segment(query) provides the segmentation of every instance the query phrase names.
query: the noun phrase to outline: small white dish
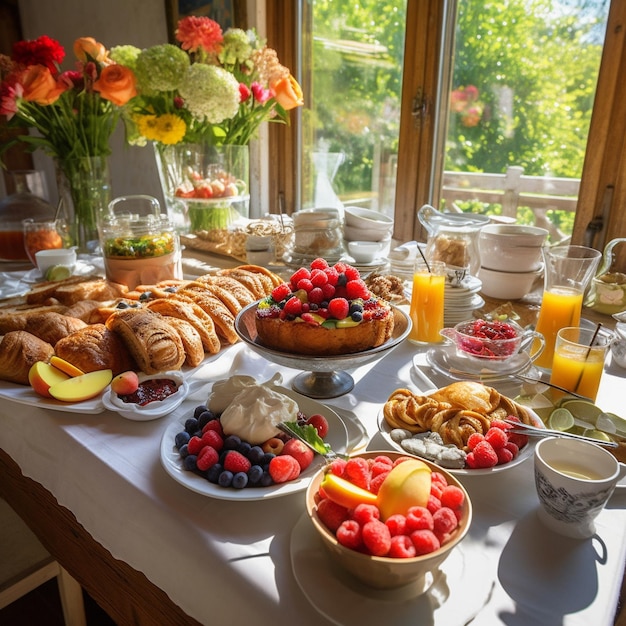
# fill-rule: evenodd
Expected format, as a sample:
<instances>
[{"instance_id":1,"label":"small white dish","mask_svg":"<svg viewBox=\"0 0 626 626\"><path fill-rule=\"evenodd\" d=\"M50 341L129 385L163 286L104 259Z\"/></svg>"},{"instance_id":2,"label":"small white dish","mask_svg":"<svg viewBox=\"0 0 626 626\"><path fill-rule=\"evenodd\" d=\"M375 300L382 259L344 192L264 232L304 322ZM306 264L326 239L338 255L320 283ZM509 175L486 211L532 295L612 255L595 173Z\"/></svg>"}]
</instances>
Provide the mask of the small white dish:
<instances>
[{"instance_id":1,"label":"small white dish","mask_svg":"<svg viewBox=\"0 0 626 626\"><path fill-rule=\"evenodd\" d=\"M106 409L119 413L124 418L135 421L148 421L160 418L171 413L183 402L189 391L189 387L181 371L169 371L155 374L139 374L140 383L154 379L167 379L174 380L178 387L177 391L161 401L153 401L143 406L131 403L125 403L109 386L102 396L102 401Z\"/></svg>"},{"instance_id":2,"label":"small white dish","mask_svg":"<svg viewBox=\"0 0 626 626\"><path fill-rule=\"evenodd\" d=\"M368 241L348 241L347 245L350 254L356 263L370 263L374 261L380 250L380 245L378 242Z\"/></svg>"},{"instance_id":3,"label":"small white dish","mask_svg":"<svg viewBox=\"0 0 626 626\"><path fill-rule=\"evenodd\" d=\"M37 267L43 276L48 269L57 265L67 267L73 269L77 260L76 247L70 248L48 249L37 251L35 255Z\"/></svg>"}]
</instances>

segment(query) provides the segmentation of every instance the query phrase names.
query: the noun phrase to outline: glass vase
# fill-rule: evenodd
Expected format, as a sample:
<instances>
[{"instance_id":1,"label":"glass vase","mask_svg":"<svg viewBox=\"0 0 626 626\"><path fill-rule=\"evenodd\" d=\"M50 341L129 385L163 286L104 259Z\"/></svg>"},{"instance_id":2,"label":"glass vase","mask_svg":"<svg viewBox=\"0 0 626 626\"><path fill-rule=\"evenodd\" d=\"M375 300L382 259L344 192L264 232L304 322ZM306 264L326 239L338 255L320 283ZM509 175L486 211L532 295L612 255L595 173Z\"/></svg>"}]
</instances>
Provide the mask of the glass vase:
<instances>
[{"instance_id":1,"label":"glass vase","mask_svg":"<svg viewBox=\"0 0 626 626\"><path fill-rule=\"evenodd\" d=\"M249 146L230 145L218 146L198 144L181 144L166 146L155 144L155 152L158 170L169 218L181 234L200 233L207 239L219 239L224 237L226 231L240 218L249 218Z\"/></svg>"},{"instance_id":2,"label":"glass vase","mask_svg":"<svg viewBox=\"0 0 626 626\"><path fill-rule=\"evenodd\" d=\"M57 161L57 182L60 198L63 203L64 215L70 225L70 235L79 252L88 253L95 253L99 248L98 233L98 227L101 217L108 212L108 206L111 199L111 187L108 157L104 156L96 157L82 157Z\"/></svg>"}]
</instances>

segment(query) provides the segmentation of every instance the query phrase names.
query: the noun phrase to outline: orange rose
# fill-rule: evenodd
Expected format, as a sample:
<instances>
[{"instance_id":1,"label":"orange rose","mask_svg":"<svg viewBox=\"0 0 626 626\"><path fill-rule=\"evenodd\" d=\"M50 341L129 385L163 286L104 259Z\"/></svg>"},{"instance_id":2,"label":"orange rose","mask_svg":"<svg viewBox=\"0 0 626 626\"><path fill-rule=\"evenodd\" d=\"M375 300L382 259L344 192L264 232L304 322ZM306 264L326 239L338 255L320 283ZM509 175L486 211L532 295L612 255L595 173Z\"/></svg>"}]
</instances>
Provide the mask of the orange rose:
<instances>
[{"instance_id":1,"label":"orange rose","mask_svg":"<svg viewBox=\"0 0 626 626\"><path fill-rule=\"evenodd\" d=\"M90 59L106 65L112 63L108 57L108 52L103 44L99 43L93 37L81 37L83 38L76 39L73 46L74 53L78 60L85 62L89 61Z\"/></svg>"},{"instance_id":2,"label":"orange rose","mask_svg":"<svg viewBox=\"0 0 626 626\"><path fill-rule=\"evenodd\" d=\"M119 106L126 104L132 98L137 95L135 74L129 68L116 64L107 66L103 69L99 78L94 84L94 90L100 92L101 96Z\"/></svg>"},{"instance_id":3,"label":"orange rose","mask_svg":"<svg viewBox=\"0 0 626 626\"><path fill-rule=\"evenodd\" d=\"M58 83L54 78L48 68L42 65L34 65L27 68L22 75L21 81L23 88L23 96L24 100L34 102L41 105L48 105L54 103L66 89L66 87Z\"/></svg>"},{"instance_id":4,"label":"orange rose","mask_svg":"<svg viewBox=\"0 0 626 626\"><path fill-rule=\"evenodd\" d=\"M273 82L270 86L274 94L275 99L286 111L303 105L303 94L300 86L294 77L290 75L279 79Z\"/></svg>"}]
</instances>

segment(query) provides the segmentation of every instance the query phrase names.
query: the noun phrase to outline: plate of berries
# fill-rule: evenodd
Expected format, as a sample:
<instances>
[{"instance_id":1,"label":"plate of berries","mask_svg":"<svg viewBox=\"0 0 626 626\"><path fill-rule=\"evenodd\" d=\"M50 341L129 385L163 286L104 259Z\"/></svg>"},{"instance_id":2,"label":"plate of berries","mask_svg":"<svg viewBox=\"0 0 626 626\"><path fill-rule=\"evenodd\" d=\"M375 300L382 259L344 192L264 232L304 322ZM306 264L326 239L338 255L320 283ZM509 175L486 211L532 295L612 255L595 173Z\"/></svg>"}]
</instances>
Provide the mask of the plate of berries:
<instances>
[{"instance_id":1,"label":"plate of berries","mask_svg":"<svg viewBox=\"0 0 626 626\"><path fill-rule=\"evenodd\" d=\"M317 470L325 463L325 459L296 439L291 439L282 433L260 444L252 445L235 435L225 435L221 426L220 415L211 411L203 404L190 409L185 417L169 424L162 437L160 455L163 468L173 479L194 492L218 499L242 501L250 501L280 497L304 490ZM293 418L306 438L322 449L327 446L335 453L346 454L348 445L348 433L344 423L337 413L321 403L285 388L279 387L280 392L296 401L300 412Z\"/></svg>"}]
</instances>

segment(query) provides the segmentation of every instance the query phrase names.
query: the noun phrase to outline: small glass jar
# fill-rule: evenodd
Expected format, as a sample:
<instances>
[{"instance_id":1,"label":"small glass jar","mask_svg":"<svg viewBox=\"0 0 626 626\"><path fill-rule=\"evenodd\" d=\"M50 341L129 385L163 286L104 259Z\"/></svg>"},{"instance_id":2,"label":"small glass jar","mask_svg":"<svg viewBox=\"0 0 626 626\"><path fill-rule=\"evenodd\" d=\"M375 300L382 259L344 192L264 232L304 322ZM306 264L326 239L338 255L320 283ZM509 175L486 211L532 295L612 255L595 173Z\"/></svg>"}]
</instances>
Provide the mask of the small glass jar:
<instances>
[{"instance_id":1,"label":"small glass jar","mask_svg":"<svg viewBox=\"0 0 626 626\"><path fill-rule=\"evenodd\" d=\"M118 198L109 204L109 215L102 219L99 229L100 243L102 248L107 279L127 286L132 289L141 284L152 285L165 280L182 279L182 255L178 232L165 214L161 214L158 200L150 196L137 195ZM123 210L125 206L141 212L130 212Z\"/></svg>"},{"instance_id":2,"label":"small glass jar","mask_svg":"<svg viewBox=\"0 0 626 626\"><path fill-rule=\"evenodd\" d=\"M307 209L296 212L293 216L295 235L294 256L315 257L319 256L331 260L338 260L344 252L342 223L338 211L334 209Z\"/></svg>"}]
</instances>

